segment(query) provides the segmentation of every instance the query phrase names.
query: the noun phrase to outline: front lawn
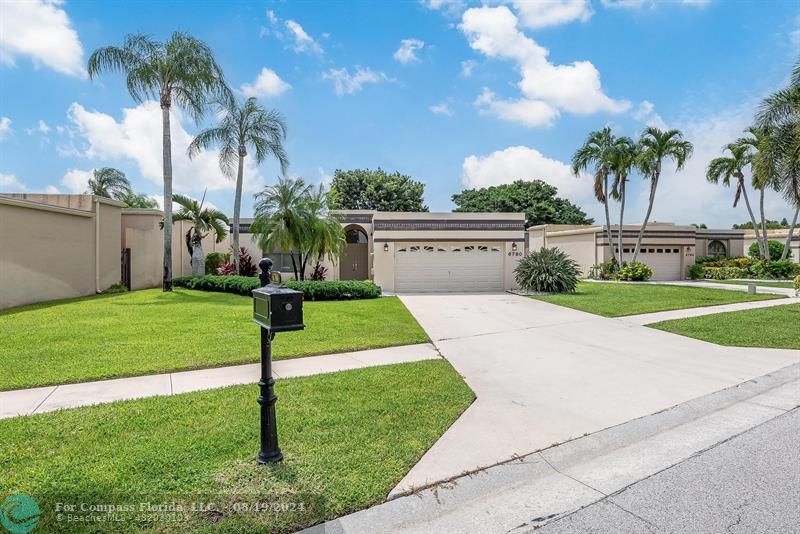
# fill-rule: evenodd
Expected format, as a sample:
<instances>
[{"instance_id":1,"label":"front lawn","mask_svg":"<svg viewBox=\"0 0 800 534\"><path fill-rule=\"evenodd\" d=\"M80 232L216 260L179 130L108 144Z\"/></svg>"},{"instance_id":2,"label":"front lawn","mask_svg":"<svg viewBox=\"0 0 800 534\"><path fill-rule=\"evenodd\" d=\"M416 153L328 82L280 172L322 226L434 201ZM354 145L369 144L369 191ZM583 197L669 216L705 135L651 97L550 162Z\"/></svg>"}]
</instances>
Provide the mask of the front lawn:
<instances>
[{"instance_id":1,"label":"front lawn","mask_svg":"<svg viewBox=\"0 0 800 534\"><path fill-rule=\"evenodd\" d=\"M781 306L725 313L660 322L648 326L662 330L726 346L796 349L800 349L800 303Z\"/></svg>"},{"instance_id":2,"label":"front lawn","mask_svg":"<svg viewBox=\"0 0 800 534\"><path fill-rule=\"evenodd\" d=\"M794 287L793 282L760 281L753 281L731 280L706 280L709 282L726 284L748 286L746 285L754 284L761 287L766 287L787 288L791 289Z\"/></svg>"},{"instance_id":3,"label":"front lawn","mask_svg":"<svg viewBox=\"0 0 800 534\"><path fill-rule=\"evenodd\" d=\"M285 459L280 465L256 466L259 443L259 414L256 385L241 386L166 397L158 397L0 420L0 495L23 493L34 497L42 512L38 531L127 532L146 530L161 532L291 532L381 502L392 488L475 398L448 361L434 360L292 379L279 379L276 385L279 440ZM174 503L187 508L182 520L171 524L156 516L154 523L135 522L136 513L118 513L127 520L113 523L66 523L66 512L59 523L54 508L56 502L78 505L77 515L88 516L79 506L134 504L167 505ZM190 511L191 503L214 503L210 510Z\"/></svg>"},{"instance_id":4,"label":"front lawn","mask_svg":"<svg viewBox=\"0 0 800 534\"><path fill-rule=\"evenodd\" d=\"M0 390L121 377L254 362L259 360L259 329L252 321L252 299L237 295L177 289L171 293L163 293L159 288L115 295L90 297L54 303L44 303L0 312L0 359L3 363L3 371L0 375ZM273 347L274 359L281 359L425 342L429 338L397 297L386 297L372 300L304 302L305 331L281 333Z\"/></svg>"},{"instance_id":5,"label":"front lawn","mask_svg":"<svg viewBox=\"0 0 800 534\"><path fill-rule=\"evenodd\" d=\"M532 297L536 299L608 317L616 317L656 312L742 302L782 298L781 296L763 294L751 296L744 292L730 290L670 285L580 282L575 294L557 294Z\"/></svg>"}]
</instances>

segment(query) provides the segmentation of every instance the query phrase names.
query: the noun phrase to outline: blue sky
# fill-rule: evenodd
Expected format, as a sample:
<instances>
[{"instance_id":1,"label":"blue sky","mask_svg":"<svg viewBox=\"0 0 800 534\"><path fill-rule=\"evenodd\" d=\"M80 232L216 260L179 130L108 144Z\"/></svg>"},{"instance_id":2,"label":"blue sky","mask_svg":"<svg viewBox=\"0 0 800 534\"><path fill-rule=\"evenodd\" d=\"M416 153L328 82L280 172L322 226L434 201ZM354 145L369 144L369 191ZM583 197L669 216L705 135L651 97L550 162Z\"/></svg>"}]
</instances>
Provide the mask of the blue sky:
<instances>
[{"instance_id":1,"label":"blue sky","mask_svg":"<svg viewBox=\"0 0 800 534\"><path fill-rule=\"evenodd\" d=\"M723 226L747 219L744 211L731 209L732 192L704 183L704 168L724 144L736 138L748 124L761 97L785 84L791 64L800 52L800 10L795 2L698 0L542 0L481 3L443 0L392 2L169 2L130 3L33 0L0 4L0 190L79 192L92 168L113 165L126 173L138 191L160 196L160 113L155 103L136 104L127 93L121 75L104 75L92 82L83 74L87 57L97 47L121 43L124 34L142 32L165 40L173 30L186 31L207 42L214 50L231 86L284 113L288 124L289 173L315 183L326 180L336 168L377 167L404 172L426 183L426 201L431 210L450 211L450 196L463 189L533 178L545 179L598 219L601 207L592 200L590 179L570 177L566 163L589 131L611 125L618 134L636 136L647 123L680 128L696 146L696 154L682 173L666 172L653 215L656 220ZM230 213L234 185L217 170L213 152L189 163L183 151L199 126L177 112L174 119L175 190L198 197L207 186L209 201ZM250 214L253 192L276 180L279 168L271 161L258 168L248 165L243 211ZM633 181L627 220L639 222L646 206L646 192L637 176ZM774 194L768 200L769 218L788 217L790 209Z\"/></svg>"}]
</instances>

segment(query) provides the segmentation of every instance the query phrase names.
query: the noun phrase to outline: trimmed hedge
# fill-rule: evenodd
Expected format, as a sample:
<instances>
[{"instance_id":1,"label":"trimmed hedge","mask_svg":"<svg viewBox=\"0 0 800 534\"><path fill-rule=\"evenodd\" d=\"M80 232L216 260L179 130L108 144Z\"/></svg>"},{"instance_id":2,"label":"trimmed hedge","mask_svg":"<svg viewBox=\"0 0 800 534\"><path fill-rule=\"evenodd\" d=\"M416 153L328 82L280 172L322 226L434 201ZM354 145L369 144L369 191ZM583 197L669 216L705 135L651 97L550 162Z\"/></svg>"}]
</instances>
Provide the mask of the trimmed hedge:
<instances>
[{"instance_id":1,"label":"trimmed hedge","mask_svg":"<svg viewBox=\"0 0 800 534\"><path fill-rule=\"evenodd\" d=\"M748 278L748 270L735 267L704 267L704 275L706 279L722 280L734 278Z\"/></svg>"},{"instance_id":2,"label":"trimmed hedge","mask_svg":"<svg viewBox=\"0 0 800 534\"><path fill-rule=\"evenodd\" d=\"M287 281L283 283L287 287L303 292L305 300L335 300L368 299L380 297L382 288L369 281ZM205 291L223 292L251 296L252 291L260 286L259 278L243 276L227 276L208 275L204 276L182 276L173 278L173 286Z\"/></svg>"}]
</instances>

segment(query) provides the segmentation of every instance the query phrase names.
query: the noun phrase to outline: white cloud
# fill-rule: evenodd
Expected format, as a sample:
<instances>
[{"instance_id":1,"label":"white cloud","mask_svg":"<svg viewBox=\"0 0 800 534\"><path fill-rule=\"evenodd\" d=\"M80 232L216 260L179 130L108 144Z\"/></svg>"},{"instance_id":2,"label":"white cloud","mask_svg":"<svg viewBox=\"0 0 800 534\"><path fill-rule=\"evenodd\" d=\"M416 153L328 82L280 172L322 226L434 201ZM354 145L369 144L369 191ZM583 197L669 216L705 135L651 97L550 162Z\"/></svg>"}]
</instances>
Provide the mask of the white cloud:
<instances>
[{"instance_id":1,"label":"white cloud","mask_svg":"<svg viewBox=\"0 0 800 534\"><path fill-rule=\"evenodd\" d=\"M56 186L52 185L49 185L45 187L44 192L46 194L60 194L61 192Z\"/></svg>"},{"instance_id":2,"label":"white cloud","mask_svg":"<svg viewBox=\"0 0 800 534\"><path fill-rule=\"evenodd\" d=\"M474 60L466 60L461 62L461 75L464 77L470 77L474 69L477 64Z\"/></svg>"},{"instance_id":3,"label":"white cloud","mask_svg":"<svg viewBox=\"0 0 800 534\"><path fill-rule=\"evenodd\" d=\"M582 22L588 21L593 13L589 0L509 0L517 12L522 26L534 29L558 25L578 20Z\"/></svg>"},{"instance_id":4,"label":"white cloud","mask_svg":"<svg viewBox=\"0 0 800 534\"><path fill-rule=\"evenodd\" d=\"M135 161L142 176L158 186L163 184L161 131L162 133L161 112L158 102L147 101L134 108L122 109L122 120L118 121L110 115L96 111L90 111L77 103L73 103L68 110L68 118L77 131L76 135L85 141L85 146L80 148L80 153L91 161L101 161L106 165L111 159ZM185 192L201 192L207 187L209 191L233 189L235 184L221 173L218 166L218 152L213 150L202 152L191 160L186 155L186 150L193 137L184 127L181 113L173 106L171 116L171 129L174 190ZM245 160L244 187L247 192L259 189L263 181L250 157Z\"/></svg>"},{"instance_id":5,"label":"white cloud","mask_svg":"<svg viewBox=\"0 0 800 534\"><path fill-rule=\"evenodd\" d=\"M266 14L267 18L272 25L277 24L278 20L278 19L273 10L267 10Z\"/></svg>"},{"instance_id":6,"label":"white cloud","mask_svg":"<svg viewBox=\"0 0 800 534\"><path fill-rule=\"evenodd\" d=\"M31 58L35 66L43 65L65 74L81 77L86 77L85 64L83 58L83 48L76 32L72 27L71 21L64 10L60 8L61 0L27 0L21 1L3 2L2 13L0 17L0 64L13 65L18 56L26 56Z\"/></svg>"},{"instance_id":7,"label":"white cloud","mask_svg":"<svg viewBox=\"0 0 800 534\"><path fill-rule=\"evenodd\" d=\"M241 86L241 92L247 97L254 97L258 98L275 97L279 96L291 88L291 85L281 79L275 71L264 67L253 83L246 83Z\"/></svg>"},{"instance_id":8,"label":"white cloud","mask_svg":"<svg viewBox=\"0 0 800 534\"><path fill-rule=\"evenodd\" d=\"M25 130L28 135L32 135L37 132L45 134L48 133L51 129L44 120L39 120L36 126L31 128L26 128Z\"/></svg>"},{"instance_id":9,"label":"white cloud","mask_svg":"<svg viewBox=\"0 0 800 534\"><path fill-rule=\"evenodd\" d=\"M458 14L464 8L465 0L420 0L420 3L427 8L433 10L441 10L446 13L452 15Z\"/></svg>"},{"instance_id":10,"label":"white cloud","mask_svg":"<svg viewBox=\"0 0 800 534\"><path fill-rule=\"evenodd\" d=\"M77 194L86 192L88 188L88 182L91 177L92 179L93 173L91 169L87 171L76 169L71 169L61 178L61 183L65 188L72 193Z\"/></svg>"},{"instance_id":11,"label":"white cloud","mask_svg":"<svg viewBox=\"0 0 800 534\"><path fill-rule=\"evenodd\" d=\"M360 91L364 84L373 83L380 83L386 81L390 81L390 79L385 73L371 70L370 68L363 68L357 65L354 73L350 74L347 68L335 69L330 69L322 75L323 79L332 81L334 85L334 90L337 95L353 94Z\"/></svg>"},{"instance_id":12,"label":"white cloud","mask_svg":"<svg viewBox=\"0 0 800 534\"><path fill-rule=\"evenodd\" d=\"M655 107L653 103L644 99L634 111L633 115L634 119L642 122L647 126L652 126L661 129L665 129L668 127L666 123L659 114L655 112Z\"/></svg>"},{"instance_id":13,"label":"white cloud","mask_svg":"<svg viewBox=\"0 0 800 534\"><path fill-rule=\"evenodd\" d=\"M13 131L11 127L12 122L10 118L3 116L0 120L0 142L10 136Z\"/></svg>"},{"instance_id":14,"label":"white cloud","mask_svg":"<svg viewBox=\"0 0 800 534\"><path fill-rule=\"evenodd\" d=\"M293 20L287 20L285 24L288 30L292 33L294 40L294 50L298 53L309 52L317 54L322 54L324 49L306 32L300 24Z\"/></svg>"},{"instance_id":15,"label":"white cloud","mask_svg":"<svg viewBox=\"0 0 800 534\"><path fill-rule=\"evenodd\" d=\"M0 191L10 192L14 192L25 191L26 189L25 185L21 182L18 179L15 175L11 174L6 174L0 173Z\"/></svg>"},{"instance_id":16,"label":"white cloud","mask_svg":"<svg viewBox=\"0 0 800 534\"><path fill-rule=\"evenodd\" d=\"M447 103L439 103L441 104L433 105L429 106L429 110L433 113L439 115L452 116L454 113L449 107Z\"/></svg>"},{"instance_id":17,"label":"white cloud","mask_svg":"<svg viewBox=\"0 0 800 534\"><path fill-rule=\"evenodd\" d=\"M521 76L518 86L523 96L517 100L500 100L490 91L485 90L478 103L485 105L487 110L504 119L521 122L529 126L549 125L561 110L577 114L590 114L600 112L620 113L631 107L629 102L609 98L602 89L599 73L592 63L587 61L576 61L567 65L557 65L547 61L548 51L517 29L518 19L506 6L471 8L464 13L460 28L467 37L472 48L491 58L511 60L517 63Z\"/></svg>"},{"instance_id":18,"label":"white cloud","mask_svg":"<svg viewBox=\"0 0 800 534\"><path fill-rule=\"evenodd\" d=\"M665 3L658 0L601 0L601 4L606 8L635 9L639 9L646 6L650 8L657 8L659 3ZM703 8L710 4L712 0L680 0L680 4L686 6L699 8Z\"/></svg>"},{"instance_id":19,"label":"white cloud","mask_svg":"<svg viewBox=\"0 0 800 534\"><path fill-rule=\"evenodd\" d=\"M407 64L411 62L416 62L420 61L416 54L417 51L422 49L425 44L422 40L412 38L401 40L400 46L393 55L394 59L403 64Z\"/></svg>"},{"instance_id":20,"label":"white cloud","mask_svg":"<svg viewBox=\"0 0 800 534\"><path fill-rule=\"evenodd\" d=\"M699 7L704 7L710 4L712 0L681 0L681 3L684 5Z\"/></svg>"}]
</instances>

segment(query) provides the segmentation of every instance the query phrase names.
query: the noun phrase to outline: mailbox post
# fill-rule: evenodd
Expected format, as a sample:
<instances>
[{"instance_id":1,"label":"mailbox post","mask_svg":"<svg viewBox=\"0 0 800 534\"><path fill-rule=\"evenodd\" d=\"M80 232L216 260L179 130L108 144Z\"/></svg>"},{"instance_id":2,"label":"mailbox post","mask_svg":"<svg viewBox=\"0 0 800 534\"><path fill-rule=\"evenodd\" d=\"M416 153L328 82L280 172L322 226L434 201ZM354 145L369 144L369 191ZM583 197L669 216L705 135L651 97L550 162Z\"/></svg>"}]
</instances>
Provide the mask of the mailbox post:
<instances>
[{"instance_id":1,"label":"mailbox post","mask_svg":"<svg viewBox=\"0 0 800 534\"><path fill-rule=\"evenodd\" d=\"M260 406L260 435L261 447L257 460L259 464L276 463L282 460L283 456L278 445L277 425L275 407L274 380L272 373L271 344L277 332L299 330L304 329L302 308L303 302L303 293L278 284L271 284L271 272L272 260L264 258L258 263L261 270L260 278L263 287L253 290L253 320L261 327L261 378L259 382L260 392L258 399Z\"/></svg>"}]
</instances>

